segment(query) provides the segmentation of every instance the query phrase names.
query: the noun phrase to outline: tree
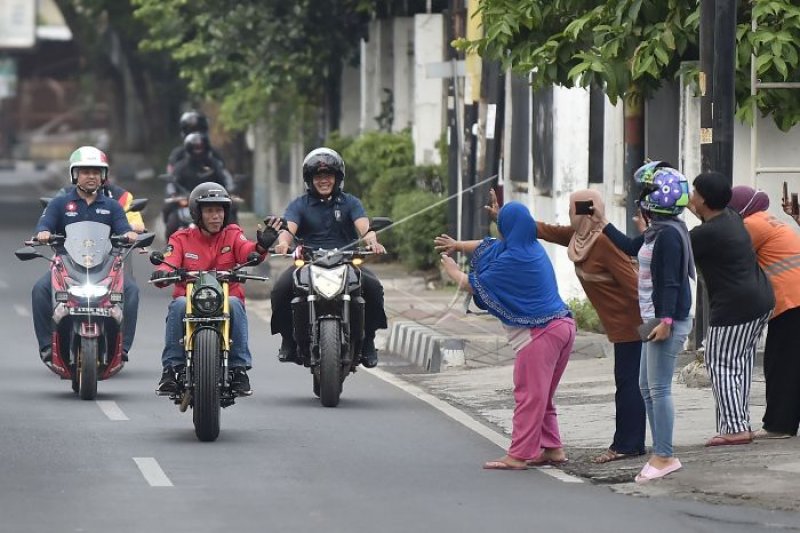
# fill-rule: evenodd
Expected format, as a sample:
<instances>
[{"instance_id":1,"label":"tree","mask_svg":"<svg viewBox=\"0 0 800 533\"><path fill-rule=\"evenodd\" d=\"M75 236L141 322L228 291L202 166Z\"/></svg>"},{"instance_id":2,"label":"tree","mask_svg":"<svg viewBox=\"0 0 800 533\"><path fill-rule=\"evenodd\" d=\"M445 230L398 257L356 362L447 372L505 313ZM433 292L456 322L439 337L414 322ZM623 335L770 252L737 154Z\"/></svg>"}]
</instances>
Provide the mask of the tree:
<instances>
[{"instance_id":1,"label":"tree","mask_svg":"<svg viewBox=\"0 0 800 533\"><path fill-rule=\"evenodd\" d=\"M354 58L373 3L362 0L342 0L335 2L264 0L223 1L215 0L135 0L137 18L149 27L148 36L142 45L145 50L166 51L179 65L180 76L185 79L192 94L219 102L222 120L231 128L242 129L267 115L269 109L289 108L294 111L288 121L313 119L317 109L338 109L338 82L343 65ZM282 124L282 129L293 124Z\"/></svg>"},{"instance_id":2,"label":"tree","mask_svg":"<svg viewBox=\"0 0 800 533\"><path fill-rule=\"evenodd\" d=\"M183 86L179 83L170 59L164 54L149 54L138 51L138 43L145 33L145 27L133 18L133 8L129 0L55 0L71 30L83 60L84 70L80 73L90 80L110 79L114 87L110 94L113 136L115 148L125 150L134 150L165 144L170 133L176 130L175 119L179 103L185 93Z\"/></svg>"},{"instance_id":3,"label":"tree","mask_svg":"<svg viewBox=\"0 0 800 533\"><path fill-rule=\"evenodd\" d=\"M683 62L696 59L699 36L699 0L490 0L480 0L479 10L484 29L484 37L473 41L459 39L453 44L462 49L472 48L484 57L501 61L504 66L525 74L535 69L533 84L536 89L554 84L567 87L596 85L602 87L613 103L620 97L649 96L664 81L684 72L697 79L697 65ZM793 0L755 0L741 3L738 19L737 80L738 118L752 121L749 90L750 72L750 54L755 53L759 77L766 81L800 81L800 7L793 5ZM783 90L763 90L756 97L759 109L764 115L772 114L777 125L785 131L800 121L800 94ZM758 23L758 31L750 32L751 18L754 14Z\"/></svg>"}]
</instances>

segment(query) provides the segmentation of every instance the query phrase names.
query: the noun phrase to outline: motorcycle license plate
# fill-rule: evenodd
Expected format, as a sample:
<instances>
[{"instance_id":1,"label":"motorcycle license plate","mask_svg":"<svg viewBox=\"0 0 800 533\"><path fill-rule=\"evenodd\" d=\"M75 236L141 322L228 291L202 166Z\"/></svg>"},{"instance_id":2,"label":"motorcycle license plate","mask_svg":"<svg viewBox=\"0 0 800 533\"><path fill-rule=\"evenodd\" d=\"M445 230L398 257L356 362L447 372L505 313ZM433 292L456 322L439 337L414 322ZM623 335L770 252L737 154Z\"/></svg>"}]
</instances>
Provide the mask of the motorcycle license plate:
<instances>
[{"instance_id":1,"label":"motorcycle license plate","mask_svg":"<svg viewBox=\"0 0 800 533\"><path fill-rule=\"evenodd\" d=\"M105 317L110 316L110 308L97 308L78 307L74 308L70 308L69 315L82 315L97 316L101 316Z\"/></svg>"}]
</instances>

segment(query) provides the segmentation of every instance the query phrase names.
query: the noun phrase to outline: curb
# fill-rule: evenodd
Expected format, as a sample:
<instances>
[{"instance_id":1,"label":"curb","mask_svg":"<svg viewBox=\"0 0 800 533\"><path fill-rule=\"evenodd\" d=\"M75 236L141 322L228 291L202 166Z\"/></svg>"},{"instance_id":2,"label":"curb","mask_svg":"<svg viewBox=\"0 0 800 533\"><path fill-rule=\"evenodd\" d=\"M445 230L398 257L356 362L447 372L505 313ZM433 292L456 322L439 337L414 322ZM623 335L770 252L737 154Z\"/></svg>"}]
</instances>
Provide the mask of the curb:
<instances>
[{"instance_id":1,"label":"curb","mask_svg":"<svg viewBox=\"0 0 800 533\"><path fill-rule=\"evenodd\" d=\"M411 321L396 321L391 324L386 344L387 351L404 359L428 372L437 373L446 368L465 365L464 340L444 335L427 326Z\"/></svg>"}]
</instances>

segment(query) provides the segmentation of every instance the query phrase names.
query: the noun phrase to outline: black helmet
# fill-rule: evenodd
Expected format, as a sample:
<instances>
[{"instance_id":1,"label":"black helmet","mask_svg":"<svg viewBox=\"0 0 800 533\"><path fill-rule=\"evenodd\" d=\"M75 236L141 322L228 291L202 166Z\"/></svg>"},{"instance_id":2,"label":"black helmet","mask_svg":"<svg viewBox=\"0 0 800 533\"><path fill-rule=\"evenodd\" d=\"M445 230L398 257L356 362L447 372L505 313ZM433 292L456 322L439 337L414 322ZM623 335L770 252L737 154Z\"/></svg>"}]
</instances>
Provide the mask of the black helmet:
<instances>
[{"instance_id":1,"label":"black helmet","mask_svg":"<svg viewBox=\"0 0 800 533\"><path fill-rule=\"evenodd\" d=\"M210 143L208 137L205 133L197 132L187 134L184 140L184 149L187 155L193 158L204 158L210 153Z\"/></svg>"},{"instance_id":2,"label":"black helmet","mask_svg":"<svg viewBox=\"0 0 800 533\"><path fill-rule=\"evenodd\" d=\"M223 223L223 227L227 226L230 218L231 200L229 194L223 186L215 182L204 182L195 187L190 194L188 203L192 220L197 226L202 228L202 216L200 208L204 205L218 205L223 207L225 212Z\"/></svg>"},{"instance_id":3,"label":"black helmet","mask_svg":"<svg viewBox=\"0 0 800 533\"><path fill-rule=\"evenodd\" d=\"M179 123L181 132L184 137L189 134L195 132L207 133L209 127L207 118L201 113L193 110L185 112L181 115Z\"/></svg>"},{"instance_id":4,"label":"black helmet","mask_svg":"<svg viewBox=\"0 0 800 533\"><path fill-rule=\"evenodd\" d=\"M341 156L336 151L323 147L315 149L308 153L303 162L303 166L302 171L306 189L309 194L316 195L316 191L312 185L313 176L323 172L329 172L334 174L335 178L335 191L340 193L343 189L343 184L345 176L345 164Z\"/></svg>"}]
</instances>

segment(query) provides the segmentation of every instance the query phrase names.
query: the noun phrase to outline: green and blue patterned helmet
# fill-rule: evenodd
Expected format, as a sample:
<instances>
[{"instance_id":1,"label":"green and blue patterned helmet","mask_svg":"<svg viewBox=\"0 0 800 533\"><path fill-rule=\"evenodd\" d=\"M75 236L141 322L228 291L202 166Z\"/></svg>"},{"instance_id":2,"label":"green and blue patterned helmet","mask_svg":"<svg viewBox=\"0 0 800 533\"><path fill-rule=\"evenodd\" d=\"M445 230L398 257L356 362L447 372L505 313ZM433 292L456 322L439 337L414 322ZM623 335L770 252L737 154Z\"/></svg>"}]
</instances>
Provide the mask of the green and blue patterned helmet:
<instances>
[{"instance_id":1,"label":"green and blue patterned helmet","mask_svg":"<svg viewBox=\"0 0 800 533\"><path fill-rule=\"evenodd\" d=\"M657 161L649 162L638 169L634 175L635 180L643 187L640 195L638 205L644 211L651 214L674 216L683 212L689 201L689 187L687 178L676 169L669 167L667 163Z\"/></svg>"}]
</instances>

